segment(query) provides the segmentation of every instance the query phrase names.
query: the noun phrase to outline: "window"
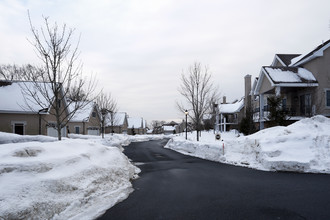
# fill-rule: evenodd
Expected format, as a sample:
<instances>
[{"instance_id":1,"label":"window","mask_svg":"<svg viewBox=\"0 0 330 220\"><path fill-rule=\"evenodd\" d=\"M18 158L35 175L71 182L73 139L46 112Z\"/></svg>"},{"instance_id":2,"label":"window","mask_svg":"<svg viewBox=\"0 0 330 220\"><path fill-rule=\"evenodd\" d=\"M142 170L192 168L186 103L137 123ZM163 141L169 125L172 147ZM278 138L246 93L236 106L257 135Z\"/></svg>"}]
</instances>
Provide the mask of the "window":
<instances>
[{"instance_id":1,"label":"window","mask_svg":"<svg viewBox=\"0 0 330 220\"><path fill-rule=\"evenodd\" d=\"M75 134L80 134L80 127L79 126L75 126Z\"/></svg>"},{"instance_id":2,"label":"window","mask_svg":"<svg viewBox=\"0 0 330 220\"><path fill-rule=\"evenodd\" d=\"M24 121L12 121L11 124L12 125L12 129L13 133L21 135L24 135L25 134L25 130L26 122Z\"/></svg>"},{"instance_id":3,"label":"window","mask_svg":"<svg viewBox=\"0 0 330 220\"><path fill-rule=\"evenodd\" d=\"M94 110L92 113L92 117L96 117L96 112Z\"/></svg>"},{"instance_id":4,"label":"window","mask_svg":"<svg viewBox=\"0 0 330 220\"><path fill-rule=\"evenodd\" d=\"M326 107L330 107L330 89L329 89L327 90L326 91Z\"/></svg>"},{"instance_id":5,"label":"window","mask_svg":"<svg viewBox=\"0 0 330 220\"><path fill-rule=\"evenodd\" d=\"M286 110L287 108L287 100L288 99L284 98L282 100L282 110Z\"/></svg>"},{"instance_id":6,"label":"window","mask_svg":"<svg viewBox=\"0 0 330 220\"><path fill-rule=\"evenodd\" d=\"M15 123L14 128L14 132L15 134L24 135L24 124L22 123Z\"/></svg>"}]
</instances>

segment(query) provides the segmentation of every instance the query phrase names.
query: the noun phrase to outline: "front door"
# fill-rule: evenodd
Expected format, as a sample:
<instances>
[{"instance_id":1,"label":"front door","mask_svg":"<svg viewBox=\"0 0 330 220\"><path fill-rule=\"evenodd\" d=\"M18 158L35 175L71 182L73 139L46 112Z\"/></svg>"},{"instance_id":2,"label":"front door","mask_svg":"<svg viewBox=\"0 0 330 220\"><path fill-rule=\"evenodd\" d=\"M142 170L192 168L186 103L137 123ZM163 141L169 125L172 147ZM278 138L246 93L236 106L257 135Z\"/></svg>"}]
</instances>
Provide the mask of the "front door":
<instances>
[{"instance_id":1,"label":"front door","mask_svg":"<svg viewBox=\"0 0 330 220\"><path fill-rule=\"evenodd\" d=\"M15 134L24 135L24 124L22 123L15 123L14 126L14 132Z\"/></svg>"},{"instance_id":2,"label":"front door","mask_svg":"<svg viewBox=\"0 0 330 220\"><path fill-rule=\"evenodd\" d=\"M312 104L311 98L311 94L304 94L306 95L301 95L300 98L300 112L302 116L311 116Z\"/></svg>"}]
</instances>

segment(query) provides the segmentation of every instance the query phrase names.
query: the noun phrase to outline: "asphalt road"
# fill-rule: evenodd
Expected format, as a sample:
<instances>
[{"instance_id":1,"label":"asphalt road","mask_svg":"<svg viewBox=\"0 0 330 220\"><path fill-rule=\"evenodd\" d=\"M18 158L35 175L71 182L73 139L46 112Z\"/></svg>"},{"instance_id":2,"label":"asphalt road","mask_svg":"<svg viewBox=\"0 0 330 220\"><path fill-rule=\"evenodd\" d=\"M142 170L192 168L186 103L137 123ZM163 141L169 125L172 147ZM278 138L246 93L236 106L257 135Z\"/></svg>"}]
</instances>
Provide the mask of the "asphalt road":
<instances>
[{"instance_id":1,"label":"asphalt road","mask_svg":"<svg viewBox=\"0 0 330 220\"><path fill-rule=\"evenodd\" d=\"M139 179L133 181L134 191L127 199L108 210L100 219L110 219L114 220L121 219L142 220L157 219L207 219L317 219L330 219L330 175L289 173L265 172L208 161L183 155L163 148L167 140L133 143L125 148L124 152L132 161L136 162L142 171Z\"/></svg>"}]
</instances>

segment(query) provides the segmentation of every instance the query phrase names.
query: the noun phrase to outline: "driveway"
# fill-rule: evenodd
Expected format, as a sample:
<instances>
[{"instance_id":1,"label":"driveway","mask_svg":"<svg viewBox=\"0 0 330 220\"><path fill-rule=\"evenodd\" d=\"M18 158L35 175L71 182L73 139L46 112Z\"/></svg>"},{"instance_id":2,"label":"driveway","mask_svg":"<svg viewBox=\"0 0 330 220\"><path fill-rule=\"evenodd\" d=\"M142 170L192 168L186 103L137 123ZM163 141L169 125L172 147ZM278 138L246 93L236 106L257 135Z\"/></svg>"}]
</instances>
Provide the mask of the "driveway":
<instances>
[{"instance_id":1,"label":"driveway","mask_svg":"<svg viewBox=\"0 0 330 220\"><path fill-rule=\"evenodd\" d=\"M180 154L171 150L162 148L168 140L133 143L126 147L124 153L142 169L139 179L133 181L134 191L127 199L108 210L100 219L177 219L286 219L330 219L330 175L289 173L265 172L208 161Z\"/></svg>"}]
</instances>

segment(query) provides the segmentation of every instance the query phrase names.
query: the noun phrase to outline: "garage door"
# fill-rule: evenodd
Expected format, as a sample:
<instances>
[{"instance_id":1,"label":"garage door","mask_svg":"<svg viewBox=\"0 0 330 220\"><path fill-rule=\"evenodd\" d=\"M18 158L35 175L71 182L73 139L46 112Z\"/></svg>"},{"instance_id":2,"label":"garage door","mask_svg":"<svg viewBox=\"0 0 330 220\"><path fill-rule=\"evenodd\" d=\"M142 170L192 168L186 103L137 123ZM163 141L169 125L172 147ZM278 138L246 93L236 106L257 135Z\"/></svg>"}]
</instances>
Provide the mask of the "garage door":
<instances>
[{"instance_id":1,"label":"garage door","mask_svg":"<svg viewBox=\"0 0 330 220\"><path fill-rule=\"evenodd\" d=\"M56 137L58 137L57 131L54 127L50 126L52 127L48 127L47 130L47 136ZM61 135L62 137L66 137L66 129L64 126L61 130Z\"/></svg>"},{"instance_id":2,"label":"garage door","mask_svg":"<svg viewBox=\"0 0 330 220\"><path fill-rule=\"evenodd\" d=\"M87 130L87 134L90 135L99 135L100 133L99 134L99 129L95 127L89 127Z\"/></svg>"}]
</instances>

